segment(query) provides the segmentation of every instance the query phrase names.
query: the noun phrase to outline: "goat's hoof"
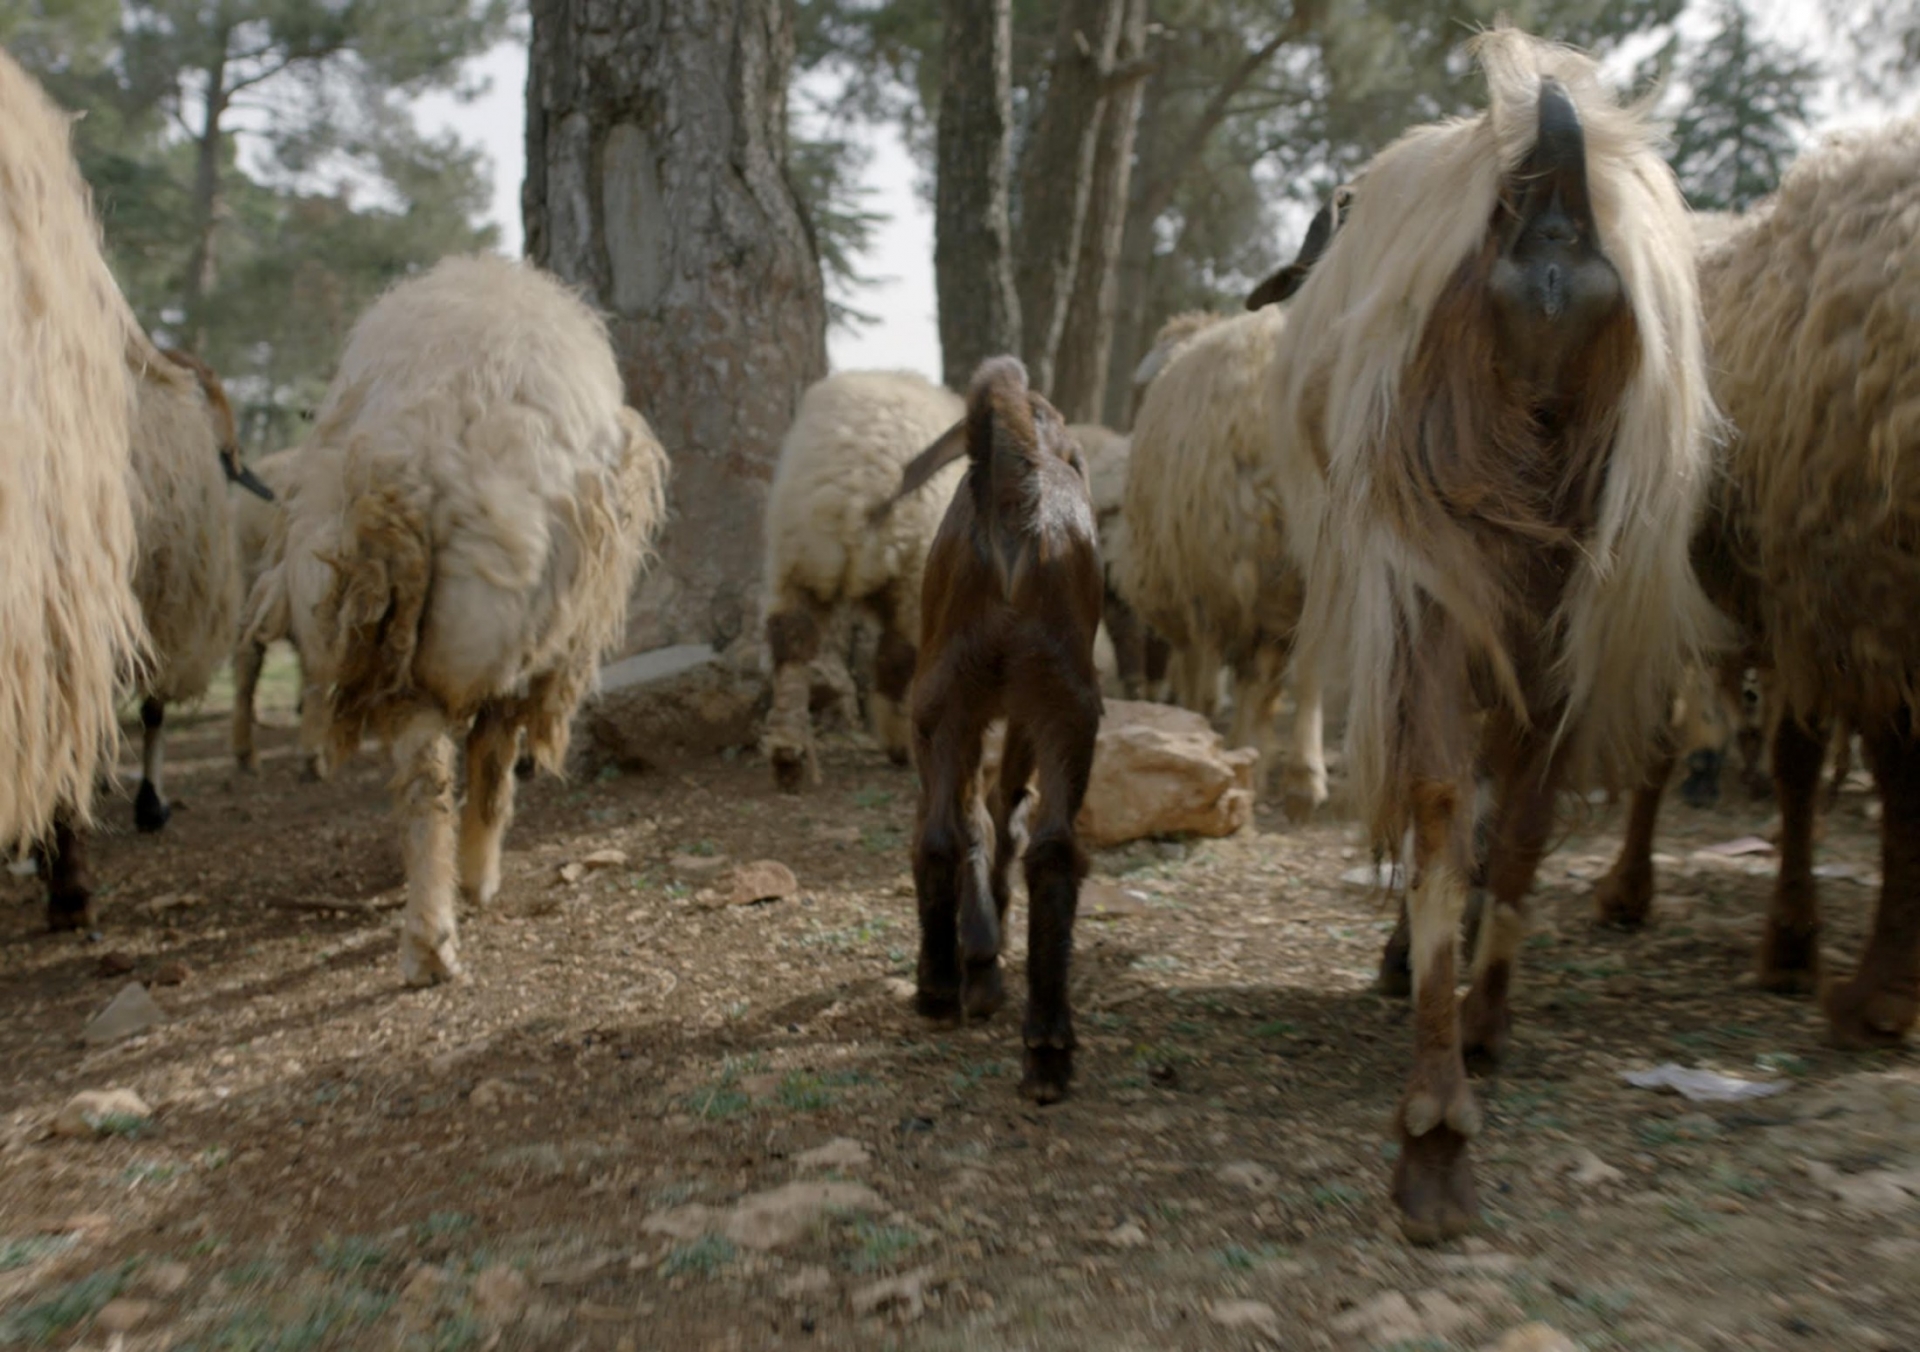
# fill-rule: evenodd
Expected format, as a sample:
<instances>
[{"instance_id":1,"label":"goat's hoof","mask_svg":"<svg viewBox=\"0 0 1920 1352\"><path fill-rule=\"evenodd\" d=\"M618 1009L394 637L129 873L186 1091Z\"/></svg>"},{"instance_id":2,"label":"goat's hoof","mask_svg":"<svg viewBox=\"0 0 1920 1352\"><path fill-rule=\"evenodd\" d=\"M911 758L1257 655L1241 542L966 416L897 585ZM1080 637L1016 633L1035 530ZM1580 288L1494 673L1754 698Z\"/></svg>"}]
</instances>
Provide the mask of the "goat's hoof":
<instances>
[{"instance_id":1,"label":"goat's hoof","mask_svg":"<svg viewBox=\"0 0 1920 1352\"><path fill-rule=\"evenodd\" d=\"M137 830L143 833L154 833L164 828L172 815L172 808L163 800L151 781L143 780L137 792L134 804L134 817Z\"/></svg>"},{"instance_id":2,"label":"goat's hoof","mask_svg":"<svg viewBox=\"0 0 1920 1352\"><path fill-rule=\"evenodd\" d=\"M1913 983L1886 979L1877 974L1871 951L1852 978L1829 988L1824 999L1831 1043L1841 1048L1855 1051L1899 1046L1920 1012L1920 992Z\"/></svg>"},{"instance_id":3,"label":"goat's hoof","mask_svg":"<svg viewBox=\"0 0 1920 1352\"><path fill-rule=\"evenodd\" d=\"M1786 928L1769 919L1765 927L1757 957L1757 985L1770 992L1791 995L1812 995L1820 989L1820 949L1818 929L1798 930Z\"/></svg>"},{"instance_id":4,"label":"goat's hoof","mask_svg":"<svg viewBox=\"0 0 1920 1352\"><path fill-rule=\"evenodd\" d=\"M427 987L456 979L462 973L457 957L457 942L450 933L436 944L413 932L402 932L400 957L403 979L406 986L413 988Z\"/></svg>"},{"instance_id":5,"label":"goat's hoof","mask_svg":"<svg viewBox=\"0 0 1920 1352\"><path fill-rule=\"evenodd\" d=\"M934 987L922 985L916 989L913 1004L916 1013L930 1020L942 1023L959 1023L961 1015L961 1002L958 988Z\"/></svg>"},{"instance_id":6,"label":"goat's hoof","mask_svg":"<svg viewBox=\"0 0 1920 1352\"><path fill-rule=\"evenodd\" d=\"M1470 989L1460 1006L1459 1017L1463 1056L1471 1068L1480 1073L1490 1072L1505 1059L1511 1032L1511 1007L1505 998L1491 999L1476 985Z\"/></svg>"},{"instance_id":7,"label":"goat's hoof","mask_svg":"<svg viewBox=\"0 0 1920 1352\"><path fill-rule=\"evenodd\" d=\"M1022 1095L1041 1105L1057 1103L1066 1097L1072 1076L1072 1048L1028 1047L1025 1052L1023 1077L1020 1088Z\"/></svg>"},{"instance_id":8,"label":"goat's hoof","mask_svg":"<svg viewBox=\"0 0 1920 1352\"><path fill-rule=\"evenodd\" d=\"M798 753L786 751L776 751L769 757L775 784L779 791L791 794L798 794L804 785L806 766L805 757Z\"/></svg>"},{"instance_id":9,"label":"goat's hoof","mask_svg":"<svg viewBox=\"0 0 1920 1352\"><path fill-rule=\"evenodd\" d=\"M94 923L94 913L91 893L83 888L57 893L49 893L47 907L47 921L49 933L62 933L92 930Z\"/></svg>"},{"instance_id":10,"label":"goat's hoof","mask_svg":"<svg viewBox=\"0 0 1920 1352\"><path fill-rule=\"evenodd\" d=\"M1416 1137L1402 1127L1400 1134L1400 1151L1393 1171L1392 1196L1401 1213L1401 1227L1406 1240L1417 1245L1434 1245L1462 1235L1475 1224L1478 1214L1477 1197L1468 1150L1469 1138L1443 1125Z\"/></svg>"},{"instance_id":11,"label":"goat's hoof","mask_svg":"<svg viewBox=\"0 0 1920 1352\"><path fill-rule=\"evenodd\" d=\"M996 958L984 962L968 964L963 973L961 1000L967 1018L983 1020L989 1018L1001 1008L1005 1000L1005 990L1001 968Z\"/></svg>"},{"instance_id":12,"label":"goat's hoof","mask_svg":"<svg viewBox=\"0 0 1920 1352\"><path fill-rule=\"evenodd\" d=\"M1597 881L1593 892L1596 922L1603 926L1631 930L1640 929L1647 921L1654 888L1651 864L1644 867L1615 867Z\"/></svg>"}]
</instances>

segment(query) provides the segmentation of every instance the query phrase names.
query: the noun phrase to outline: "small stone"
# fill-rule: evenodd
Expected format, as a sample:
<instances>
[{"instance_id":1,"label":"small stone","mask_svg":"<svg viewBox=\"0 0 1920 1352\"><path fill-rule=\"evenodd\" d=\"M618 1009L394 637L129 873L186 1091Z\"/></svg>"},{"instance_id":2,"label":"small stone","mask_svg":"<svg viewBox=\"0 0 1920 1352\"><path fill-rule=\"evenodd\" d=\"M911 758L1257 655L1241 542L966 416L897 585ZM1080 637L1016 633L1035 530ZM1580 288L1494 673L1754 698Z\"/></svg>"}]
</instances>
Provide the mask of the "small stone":
<instances>
[{"instance_id":1,"label":"small stone","mask_svg":"<svg viewBox=\"0 0 1920 1352\"><path fill-rule=\"evenodd\" d=\"M565 884L575 884L582 880L586 875L587 870L585 864L578 862L570 862L561 866L559 870L559 877Z\"/></svg>"},{"instance_id":2,"label":"small stone","mask_svg":"<svg viewBox=\"0 0 1920 1352\"><path fill-rule=\"evenodd\" d=\"M506 1264L495 1264L481 1271L473 1280L470 1299L477 1313L494 1324L503 1325L511 1322L525 1310L531 1287L524 1275Z\"/></svg>"},{"instance_id":3,"label":"small stone","mask_svg":"<svg viewBox=\"0 0 1920 1352\"><path fill-rule=\"evenodd\" d=\"M913 1322L923 1315L926 1307L924 1286L932 1274L932 1269L924 1268L893 1278L883 1279L857 1289L850 1296L850 1306L856 1315L869 1315L893 1311L902 1323Z\"/></svg>"},{"instance_id":4,"label":"small stone","mask_svg":"<svg viewBox=\"0 0 1920 1352\"><path fill-rule=\"evenodd\" d=\"M162 963L155 971L152 977L152 985L167 987L177 986L185 983L191 975L191 968L184 962L176 959Z\"/></svg>"},{"instance_id":5,"label":"small stone","mask_svg":"<svg viewBox=\"0 0 1920 1352\"><path fill-rule=\"evenodd\" d=\"M642 1232L684 1241L694 1240L719 1229L722 1222L722 1214L703 1204L693 1203L654 1213L644 1218L641 1223Z\"/></svg>"},{"instance_id":6,"label":"small stone","mask_svg":"<svg viewBox=\"0 0 1920 1352\"><path fill-rule=\"evenodd\" d=\"M146 1031L164 1022L166 1017L141 984L134 982L123 987L109 1004L87 1024L82 1034L83 1040L93 1046L109 1045Z\"/></svg>"},{"instance_id":7,"label":"small stone","mask_svg":"<svg viewBox=\"0 0 1920 1352\"><path fill-rule=\"evenodd\" d=\"M1278 1175L1271 1169L1251 1161L1236 1161L1219 1166L1216 1176L1224 1183L1258 1193L1272 1191L1279 1183Z\"/></svg>"},{"instance_id":8,"label":"small stone","mask_svg":"<svg viewBox=\"0 0 1920 1352\"><path fill-rule=\"evenodd\" d=\"M870 1156L862 1144L849 1138L836 1137L819 1147L801 1153L796 1159L796 1164L802 1168L860 1168L870 1163Z\"/></svg>"},{"instance_id":9,"label":"small stone","mask_svg":"<svg viewBox=\"0 0 1920 1352\"><path fill-rule=\"evenodd\" d=\"M475 1108L490 1110L499 1107L502 1103L510 1101L515 1095L512 1086L506 1082L495 1078L480 1080L468 1094L469 1104Z\"/></svg>"},{"instance_id":10,"label":"small stone","mask_svg":"<svg viewBox=\"0 0 1920 1352\"><path fill-rule=\"evenodd\" d=\"M1406 1296L1396 1291L1387 1291L1330 1321L1331 1330L1344 1336L1362 1336L1372 1343L1388 1345L1401 1342L1412 1342L1424 1336L1424 1323Z\"/></svg>"},{"instance_id":11,"label":"small stone","mask_svg":"<svg viewBox=\"0 0 1920 1352\"><path fill-rule=\"evenodd\" d=\"M884 988L891 997L897 1000L911 1000L917 995L917 987L915 982L901 977L887 977L883 983Z\"/></svg>"},{"instance_id":12,"label":"small stone","mask_svg":"<svg viewBox=\"0 0 1920 1352\"><path fill-rule=\"evenodd\" d=\"M1445 1342L1451 1335L1472 1322L1472 1315L1447 1295L1439 1291L1427 1291L1415 1294L1412 1301L1419 1311L1425 1337Z\"/></svg>"},{"instance_id":13,"label":"small stone","mask_svg":"<svg viewBox=\"0 0 1920 1352\"><path fill-rule=\"evenodd\" d=\"M826 1293L832 1286L832 1275L825 1267L815 1265L802 1268L781 1280L777 1288L778 1294L784 1299L797 1300Z\"/></svg>"},{"instance_id":14,"label":"small stone","mask_svg":"<svg viewBox=\"0 0 1920 1352\"><path fill-rule=\"evenodd\" d=\"M73 1096L55 1117L51 1129L56 1136L79 1138L91 1137L116 1127L150 1120L154 1111L137 1093L128 1089L83 1091Z\"/></svg>"},{"instance_id":15,"label":"small stone","mask_svg":"<svg viewBox=\"0 0 1920 1352\"><path fill-rule=\"evenodd\" d=\"M602 1253L544 1270L537 1277L537 1283L542 1286L569 1286L584 1285L618 1261L618 1254Z\"/></svg>"},{"instance_id":16,"label":"small stone","mask_svg":"<svg viewBox=\"0 0 1920 1352\"><path fill-rule=\"evenodd\" d=\"M147 1319L154 1310L153 1302L127 1298L116 1298L103 1305L94 1317L94 1326L101 1331L110 1334L124 1334L129 1332Z\"/></svg>"},{"instance_id":17,"label":"small stone","mask_svg":"<svg viewBox=\"0 0 1920 1352\"><path fill-rule=\"evenodd\" d=\"M799 884L792 870L786 864L773 860L760 860L738 866L732 873L727 890L727 905L744 906L791 899L799 894Z\"/></svg>"},{"instance_id":18,"label":"small stone","mask_svg":"<svg viewBox=\"0 0 1920 1352\"><path fill-rule=\"evenodd\" d=\"M1103 1242L1112 1247L1119 1249L1145 1248L1149 1241L1147 1234L1137 1222L1127 1221L1117 1226L1102 1236Z\"/></svg>"},{"instance_id":19,"label":"small stone","mask_svg":"<svg viewBox=\"0 0 1920 1352\"><path fill-rule=\"evenodd\" d=\"M798 1182L744 1198L726 1218L722 1229L726 1237L742 1247L761 1250L781 1248L802 1238L830 1212L868 1212L880 1209L883 1204L878 1194L864 1185L836 1182Z\"/></svg>"},{"instance_id":20,"label":"small stone","mask_svg":"<svg viewBox=\"0 0 1920 1352\"><path fill-rule=\"evenodd\" d=\"M1571 1181L1577 1186L1583 1188L1596 1188L1616 1185L1622 1183L1625 1177L1622 1171L1604 1162L1592 1150L1583 1148L1575 1152L1570 1172Z\"/></svg>"},{"instance_id":21,"label":"small stone","mask_svg":"<svg viewBox=\"0 0 1920 1352\"><path fill-rule=\"evenodd\" d=\"M1495 1342L1485 1345L1480 1352L1578 1352L1577 1345L1566 1335L1544 1323L1533 1322L1512 1329Z\"/></svg>"},{"instance_id":22,"label":"small stone","mask_svg":"<svg viewBox=\"0 0 1920 1352\"><path fill-rule=\"evenodd\" d=\"M448 1272L439 1266L422 1263L417 1266L401 1292L400 1301L403 1306L415 1311L424 1310L434 1305L449 1285L450 1279Z\"/></svg>"},{"instance_id":23,"label":"small stone","mask_svg":"<svg viewBox=\"0 0 1920 1352\"><path fill-rule=\"evenodd\" d=\"M132 972L136 965L135 959L125 951L116 949L102 954L98 961L98 972L100 976L109 978L124 976Z\"/></svg>"},{"instance_id":24,"label":"small stone","mask_svg":"<svg viewBox=\"0 0 1920 1352\"><path fill-rule=\"evenodd\" d=\"M190 1277L190 1270L186 1263L167 1261L141 1268L141 1284L144 1289L159 1297L168 1297L176 1293L185 1286Z\"/></svg>"},{"instance_id":25,"label":"small stone","mask_svg":"<svg viewBox=\"0 0 1920 1352\"><path fill-rule=\"evenodd\" d=\"M591 852L580 861L588 869L596 870L624 866L630 861L626 852L617 848L604 848Z\"/></svg>"},{"instance_id":26,"label":"small stone","mask_svg":"<svg viewBox=\"0 0 1920 1352\"><path fill-rule=\"evenodd\" d=\"M1209 1304L1208 1315L1214 1323L1228 1329L1249 1330L1277 1339L1280 1334L1280 1325L1277 1313L1269 1304L1251 1300L1220 1300Z\"/></svg>"}]
</instances>

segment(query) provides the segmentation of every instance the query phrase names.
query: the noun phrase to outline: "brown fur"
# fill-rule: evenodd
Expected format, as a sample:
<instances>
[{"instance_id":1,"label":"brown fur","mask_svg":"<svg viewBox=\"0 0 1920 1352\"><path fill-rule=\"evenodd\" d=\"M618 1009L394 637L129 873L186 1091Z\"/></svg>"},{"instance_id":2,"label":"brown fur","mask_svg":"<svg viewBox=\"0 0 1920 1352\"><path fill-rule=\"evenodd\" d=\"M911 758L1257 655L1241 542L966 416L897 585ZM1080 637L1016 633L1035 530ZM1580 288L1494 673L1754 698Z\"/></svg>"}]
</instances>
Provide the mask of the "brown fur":
<instances>
[{"instance_id":1,"label":"brown fur","mask_svg":"<svg viewBox=\"0 0 1920 1352\"><path fill-rule=\"evenodd\" d=\"M920 655L911 697L915 759L921 783L913 859L921 925L917 1007L927 1016L988 1015L1003 1000L998 956L1009 898L1008 871L1017 852L1015 817L1039 777L1024 860L1030 902L1025 1093L1043 1103L1063 1097L1071 1075L1074 1040L1067 990L1073 919L1085 861L1072 825L1086 791L1102 704L1092 651L1105 587L1084 465L1056 410L1027 387L1025 370L1011 357L984 362L972 383L963 433L969 464L966 487L956 493L929 551L923 592ZM999 778L989 795L979 780L983 739L990 722L1005 717L1008 730Z\"/></svg>"}]
</instances>

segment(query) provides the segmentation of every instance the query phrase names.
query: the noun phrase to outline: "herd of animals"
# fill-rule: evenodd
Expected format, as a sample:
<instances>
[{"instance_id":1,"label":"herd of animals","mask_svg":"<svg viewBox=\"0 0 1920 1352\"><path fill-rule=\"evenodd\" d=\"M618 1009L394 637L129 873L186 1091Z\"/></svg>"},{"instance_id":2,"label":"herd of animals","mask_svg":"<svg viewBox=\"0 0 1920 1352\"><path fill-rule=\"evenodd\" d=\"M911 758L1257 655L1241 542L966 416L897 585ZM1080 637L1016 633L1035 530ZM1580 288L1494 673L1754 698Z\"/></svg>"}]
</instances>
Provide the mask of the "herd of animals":
<instances>
[{"instance_id":1,"label":"herd of animals","mask_svg":"<svg viewBox=\"0 0 1920 1352\"><path fill-rule=\"evenodd\" d=\"M1832 1037L1846 1047L1898 1043L1920 1014L1920 630L1908 609L1920 596L1920 123L1835 137L1792 167L1772 199L1738 218L1689 212L1641 108L1623 106L1586 56L1502 26L1471 42L1489 94L1483 113L1411 129L1325 202L1297 259L1248 297L1248 314L1171 320L1136 374L1131 435L1065 424L1011 356L983 362L964 397L905 373L842 372L808 389L781 450L766 513L767 758L782 789L816 779L811 686L854 609L877 625L868 706L877 740L920 776L912 859L921 928L916 1008L936 1020L990 1015L1004 1000L1000 958L1015 861L1030 898L1023 1092L1044 1103L1068 1091L1075 1042L1066 980L1084 853L1074 834L1103 708L1095 639L1104 622L1126 694L1161 693L1208 714L1230 683L1233 742L1259 748L1295 818L1327 800L1322 704L1343 701L1351 805L1376 844L1409 862L1401 923L1382 956L1382 987L1413 997L1416 1054L1396 1115L1392 1194L1416 1243L1458 1235L1477 1215L1469 1145L1483 1127L1466 1066L1503 1055L1528 893L1564 789L1637 784L1623 853L1596 893L1600 920L1634 926L1648 917L1657 803L1689 736L1751 672L1778 796L1782 857L1757 964L1767 989L1822 993ZM544 272L498 258L453 258L392 288L356 324L306 443L245 469L218 378L143 333L107 271L62 114L0 54L0 671L0 842L39 842L54 928L92 924L84 840L121 690L138 690L146 742L135 822L159 830L164 706L199 696L229 650L236 670L235 757L253 768L252 689L267 642L290 637L302 661L302 749L319 775L373 736L391 755L408 890L399 959L409 985L457 975L456 892L481 905L495 894L521 750L553 770L664 516L668 457L625 396L602 320ZM1822 767L1837 729L1857 733L1883 802L1883 886L1869 940L1852 974L1822 972L1812 854ZM1280 766L1268 745L1286 680L1294 687L1293 745ZM1005 721L1000 774L983 783L982 742ZM1711 791L1712 755L1689 766L1688 797ZM1483 901L1462 943L1469 892Z\"/></svg>"}]
</instances>

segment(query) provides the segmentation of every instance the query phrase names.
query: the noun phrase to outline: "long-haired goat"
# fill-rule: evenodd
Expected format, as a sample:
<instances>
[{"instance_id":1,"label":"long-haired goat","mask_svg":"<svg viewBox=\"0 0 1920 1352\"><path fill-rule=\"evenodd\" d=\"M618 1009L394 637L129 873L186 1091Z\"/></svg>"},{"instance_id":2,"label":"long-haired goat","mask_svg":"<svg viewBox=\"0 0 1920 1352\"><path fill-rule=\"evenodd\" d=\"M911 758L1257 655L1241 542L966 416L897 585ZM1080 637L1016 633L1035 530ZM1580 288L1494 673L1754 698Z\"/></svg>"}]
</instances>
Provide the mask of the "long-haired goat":
<instances>
[{"instance_id":1,"label":"long-haired goat","mask_svg":"<svg viewBox=\"0 0 1920 1352\"><path fill-rule=\"evenodd\" d=\"M531 266L479 255L450 259L388 291L355 325L313 431L295 461L273 556L250 601L253 634L292 632L327 700L334 757L348 756L369 731L389 746L409 883L400 954L404 980L417 986L456 975L454 736L466 740L466 798L458 833L458 886L483 906L497 893L520 734L542 767L557 772L565 755L571 716L624 625L626 601L640 562L663 517L666 456L642 417L628 406L603 322L554 278Z\"/></svg>"},{"instance_id":2,"label":"long-haired goat","mask_svg":"<svg viewBox=\"0 0 1920 1352\"><path fill-rule=\"evenodd\" d=\"M45 840L60 812L64 837L90 821L96 776L110 764L117 737L114 708L117 681L131 671L143 647L143 628L132 585L137 550L128 470L131 399L126 357L132 341L120 295L100 252L100 234L69 145L69 121L6 53L0 50L0 578L0 854L23 841Z\"/></svg>"},{"instance_id":3,"label":"long-haired goat","mask_svg":"<svg viewBox=\"0 0 1920 1352\"><path fill-rule=\"evenodd\" d=\"M1686 542L1705 486L1713 408L1707 388L1687 211L1642 112L1622 108L1586 57L1502 27L1473 40L1492 100L1484 115L1417 128L1373 159L1338 232L1296 298L1276 369L1287 384L1278 457L1305 451L1325 469L1330 505L1310 569L1305 631L1309 654L1349 680L1348 766L1353 799L1376 840L1395 850L1412 833L1411 927L1417 1056L1395 1119L1400 1143L1392 1188L1409 1238L1426 1242L1461 1232L1477 1211L1468 1147L1482 1120L1464 1072L1463 1047L1497 1057L1509 1035L1508 989L1524 931L1524 900L1551 830L1556 789L1583 779L1633 776L1682 668L1715 638L1716 620L1689 567ZM1486 872L1489 900L1469 996L1455 1006L1456 943L1473 855L1471 806L1478 765L1494 783Z\"/></svg>"},{"instance_id":4,"label":"long-haired goat","mask_svg":"<svg viewBox=\"0 0 1920 1352\"><path fill-rule=\"evenodd\" d=\"M1019 849L1013 819L1037 773L1038 800L1030 805L1025 860L1029 930L1024 1093L1045 1104L1067 1093L1075 1042L1068 996L1072 929L1085 860L1073 826L1087 787L1103 705L1092 655L1105 587L1084 464L1057 411L1029 387L1020 362L1003 356L984 361L972 380L964 419L926 453L935 459L956 441L965 444L966 486L954 496L926 558L920 657L910 699L920 786L913 859L921 932L916 1005L927 1017L986 1016L1004 999L998 959L1009 894L1008 871ZM990 723L1004 716L1008 726L999 776L989 796L979 782L983 740Z\"/></svg>"},{"instance_id":5,"label":"long-haired goat","mask_svg":"<svg viewBox=\"0 0 1920 1352\"><path fill-rule=\"evenodd\" d=\"M938 473L914 492L894 497L905 463L961 416L960 397L910 372L875 371L836 373L809 387L781 447L766 511L767 606L766 631L774 690L764 741L777 785L793 792L818 771L809 707L812 667L837 610L857 603L874 616L881 626L868 717L875 737L894 760L903 764L909 751L903 704L915 668L922 572L929 543L962 475L958 467Z\"/></svg>"}]
</instances>

